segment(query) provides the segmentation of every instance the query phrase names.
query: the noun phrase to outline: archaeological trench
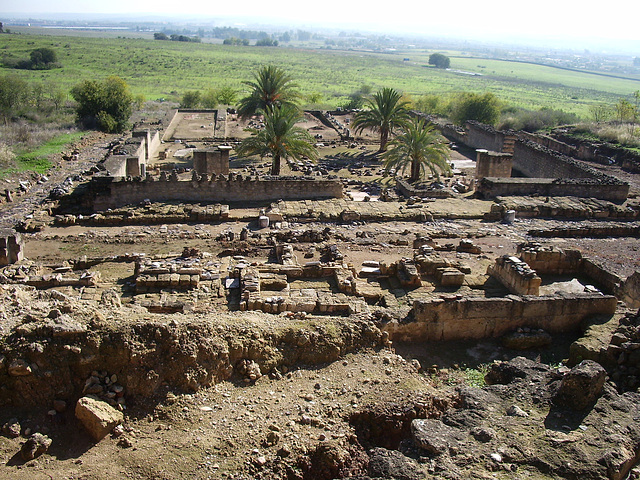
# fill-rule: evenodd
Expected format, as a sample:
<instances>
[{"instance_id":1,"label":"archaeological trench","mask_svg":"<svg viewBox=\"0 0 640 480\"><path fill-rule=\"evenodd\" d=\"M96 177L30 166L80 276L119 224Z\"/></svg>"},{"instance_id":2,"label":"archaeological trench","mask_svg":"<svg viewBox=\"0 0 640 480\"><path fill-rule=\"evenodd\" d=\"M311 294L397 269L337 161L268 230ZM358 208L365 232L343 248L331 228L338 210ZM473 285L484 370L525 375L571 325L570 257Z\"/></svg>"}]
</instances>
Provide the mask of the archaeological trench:
<instances>
[{"instance_id":1,"label":"archaeological trench","mask_svg":"<svg viewBox=\"0 0 640 480\"><path fill-rule=\"evenodd\" d=\"M640 478L640 328L640 160L606 145L576 144L560 131L548 136L499 131L471 121L463 128L437 125L452 144L453 176L415 186L385 173L374 155L374 137L352 138L348 112L305 112L305 127L318 138L321 161L289 163L286 176L268 177L268 163L235 158L233 147L244 127L234 113L180 109L123 138L93 136L60 159L52 177L32 177L6 187L0 236L0 417L3 478L114 478L460 479L464 478L581 479Z\"/></svg>"}]
</instances>

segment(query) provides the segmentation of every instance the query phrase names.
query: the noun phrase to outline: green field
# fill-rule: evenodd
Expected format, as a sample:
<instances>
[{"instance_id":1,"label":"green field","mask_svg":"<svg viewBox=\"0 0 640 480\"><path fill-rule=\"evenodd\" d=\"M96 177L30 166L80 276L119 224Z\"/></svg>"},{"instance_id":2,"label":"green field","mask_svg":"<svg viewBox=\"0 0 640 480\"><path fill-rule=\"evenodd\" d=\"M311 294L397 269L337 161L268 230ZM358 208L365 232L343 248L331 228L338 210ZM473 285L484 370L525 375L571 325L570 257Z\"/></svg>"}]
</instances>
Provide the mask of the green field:
<instances>
[{"instance_id":1,"label":"green field","mask_svg":"<svg viewBox=\"0 0 640 480\"><path fill-rule=\"evenodd\" d=\"M347 96L365 84L372 86L374 90L386 86L393 87L413 96L459 92L492 92L506 103L530 109L550 107L587 116L589 104L603 102L610 104L640 88L640 80L627 80L522 63L472 58L451 51L451 71L437 70L426 65L430 51L416 49L387 53L282 47L239 47L208 44L156 41L149 38L118 38L115 32L86 32L81 36L62 35L53 31L58 36L26 33L15 35L0 35L0 58L7 55L27 59L31 50L41 47L54 48L64 68L46 71L34 71L1 69L0 74L12 73L48 85L57 85L67 90L80 81L87 79L102 79L110 75L118 75L126 80L135 94L142 94L148 99L178 100L185 91L231 86L239 89L257 67L266 64L284 66L297 81L303 94L320 93L322 97L321 107L335 107L345 102ZM455 70L483 74L473 76Z\"/></svg>"}]
</instances>

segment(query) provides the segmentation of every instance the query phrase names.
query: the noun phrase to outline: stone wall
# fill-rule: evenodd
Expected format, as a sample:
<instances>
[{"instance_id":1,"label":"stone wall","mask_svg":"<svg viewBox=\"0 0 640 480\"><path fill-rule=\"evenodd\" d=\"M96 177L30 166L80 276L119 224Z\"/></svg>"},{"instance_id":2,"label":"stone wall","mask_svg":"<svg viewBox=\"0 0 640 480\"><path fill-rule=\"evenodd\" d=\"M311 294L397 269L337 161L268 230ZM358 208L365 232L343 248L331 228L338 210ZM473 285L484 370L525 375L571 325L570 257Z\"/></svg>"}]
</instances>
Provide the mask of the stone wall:
<instances>
[{"instance_id":1,"label":"stone wall","mask_svg":"<svg viewBox=\"0 0 640 480\"><path fill-rule=\"evenodd\" d=\"M536 143L529 141L518 140L514 146L514 162L513 167L522 173L524 176L532 178L594 178L602 175L597 172L575 160Z\"/></svg>"},{"instance_id":2,"label":"stone wall","mask_svg":"<svg viewBox=\"0 0 640 480\"><path fill-rule=\"evenodd\" d=\"M495 298L473 297L459 298L455 296L414 301L413 309L413 320L404 322L390 322L383 327L393 341L408 341L412 342L441 341L498 337L522 327L537 328L553 333L577 330L584 319L596 315L613 315L617 305L617 297L588 293L567 295L559 294L539 297L510 295L505 298Z\"/></svg>"},{"instance_id":3,"label":"stone wall","mask_svg":"<svg viewBox=\"0 0 640 480\"><path fill-rule=\"evenodd\" d=\"M513 155L509 153L503 153L491 152L485 149L477 149L476 172L476 177L477 179L485 177L511 177L511 173L513 161Z\"/></svg>"},{"instance_id":4,"label":"stone wall","mask_svg":"<svg viewBox=\"0 0 640 480\"><path fill-rule=\"evenodd\" d=\"M546 135L536 134L522 131L518 133L519 138L526 141L530 141L552 150L563 155L580 158L578 149L573 146L553 138Z\"/></svg>"},{"instance_id":5,"label":"stone wall","mask_svg":"<svg viewBox=\"0 0 640 480\"><path fill-rule=\"evenodd\" d=\"M93 204L94 211L100 211L132 204L138 204L144 201L155 202L170 202L175 201L196 203L244 202L284 199L294 200L305 199L343 198L343 185L339 179L322 179L303 177L267 177L263 178L247 177L232 174L228 177L213 175L211 180L204 174L198 181L170 180L158 180L150 176L144 180L138 179L128 180L124 178L109 178L103 177L99 180L92 182Z\"/></svg>"},{"instance_id":6,"label":"stone wall","mask_svg":"<svg viewBox=\"0 0 640 480\"><path fill-rule=\"evenodd\" d=\"M551 197L558 196L571 196L585 198L594 198L616 202L625 202L629 192L629 183L604 183L590 178L574 179L564 178L560 179L542 178L508 178L486 177L479 180L476 185L476 191L485 198L493 198L501 196L524 196L535 195Z\"/></svg>"},{"instance_id":7,"label":"stone wall","mask_svg":"<svg viewBox=\"0 0 640 480\"><path fill-rule=\"evenodd\" d=\"M537 272L543 275L569 275L582 276L590 279L604 291L610 294L619 295L625 283L623 279L610 272L589 258L583 257L580 251L575 249L563 249L552 247L544 247L536 243L525 243L518 246L518 253L521 259Z\"/></svg>"},{"instance_id":8,"label":"stone wall","mask_svg":"<svg viewBox=\"0 0 640 480\"><path fill-rule=\"evenodd\" d=\"M4 229L0 231L0 266L4 266L18 262L24 259L24 242L22 236L13 230Z\"/></svg>"},{"instance_id":9,"label":"stone wall","mask_svg":"<svg viewBox=\"0 0 640 480\"><path fill-rule=\"evenodd\" d=\"M512 293L519 295L539 295L539 291L542 280L532 268L524 261L516 257L506 255L497 258L495 264L489 266L487 273L497 279Z\"/></svg>"},{"instance_id":10,"label":"stone wall","mask_svg":"<svg viewBox=\"0 0 640 480\"><path fill-rule=\"evenodd\" d=\"M465 125L467 133L465 143L468 146L477 149L484 149L495 152L503 152L508 153L512 152L512 147L513 143L516 138L516 133L512 131L499 131L488 125L473 121L468 121Z\"/></svg>"},{"instance_id":11,"label":"stone wall","mask_svg":"<svg viewBox=\"0 0 640 480\"><path fill-rule=\"evenodd\" d=\"M224 146L220 146L216 148L206 149L196 149L193 153L193 167L195 171L201 174L220 174L229 175L229 152L232 147Z\"/></svg>"},{"instance_id":12,"label":"stone wall","mask_svg":"<svg viewBox=\"0 0 640 480\"><path fill-rule=\"evenodd\" d=\"M436 198L450 198L454 196L451 190L443 188L439 189L433 188L426 188L422 189L416 188L411 185L405 180L398 177L396 179L396 186L399 192L406 197Z\"/></svg>"}]
</instances>

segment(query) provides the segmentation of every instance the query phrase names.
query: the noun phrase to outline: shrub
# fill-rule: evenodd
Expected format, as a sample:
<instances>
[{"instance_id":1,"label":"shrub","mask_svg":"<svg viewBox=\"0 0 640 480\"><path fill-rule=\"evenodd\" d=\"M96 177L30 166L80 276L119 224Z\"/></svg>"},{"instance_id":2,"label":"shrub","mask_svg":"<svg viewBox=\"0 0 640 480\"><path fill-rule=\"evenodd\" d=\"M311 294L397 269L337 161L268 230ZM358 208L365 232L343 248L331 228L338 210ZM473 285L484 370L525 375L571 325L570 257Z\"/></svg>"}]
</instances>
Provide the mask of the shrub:
<instances>
[{"instance_id":1,"label":"shrub","mask_svg":"<svg viewBox=\"0 0 640 480\"><path fill-rule=\"evenodd\" d=\"M71 95L77 103L76 112L78 121L87 127L96 127L101 130L110 133L118 133L127 129L129 117L131 116L134 99L125 81L118 77L112 76L101 82L87 80L75 86L71 91Z\"/></svg>"},{"instance_id":2,"label":"shrub","mask_svg":"<svg viewBox=\"0 0 640 480\"><path fill-rule=\"evenodd\" d=\"M481 95L474 93L466 93L460 94L452 103L451 110L451 117L454 122L461 125L470 120L474 120L485 124L494 125L499 118L501 110L500 102L494 94L488 92Z\"/></svg>"}]
</instances>

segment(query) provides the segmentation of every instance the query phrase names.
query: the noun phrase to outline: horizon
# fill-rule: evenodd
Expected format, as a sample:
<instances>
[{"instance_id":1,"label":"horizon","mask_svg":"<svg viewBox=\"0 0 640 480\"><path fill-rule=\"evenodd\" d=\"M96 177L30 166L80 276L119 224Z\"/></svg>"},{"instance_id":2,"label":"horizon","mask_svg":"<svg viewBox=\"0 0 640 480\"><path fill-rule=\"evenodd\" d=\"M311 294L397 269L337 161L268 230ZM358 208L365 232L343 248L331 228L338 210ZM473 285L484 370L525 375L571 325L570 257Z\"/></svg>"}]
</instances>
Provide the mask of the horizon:
<instances>
[{"instance_id":1,"label":"horizon","mask_svg":"<svg viewBox=\"0 0 640 480\"><path fill-rule=\"evenodd\" d=\"M404 0L393 11L373 9L362 11L356 6L330 0L314 11L310 20L308 8L290 0L280 1L277 9L256 0L244 0L241 15L235 5L214 6L201 0L186 0L180 14L172 12L172 2L143 0L135 3L114 0L106 4L93 1L61 0L54 5L47 0L31 0L19 6L21 11L4 12L3 16L18 19L48 20L56 17L60 19L107 20L111 17L122 21L125 16L129 22L166 20L221 23L221 21L268 25L272 28L310 28L324 30L347 29L424 38L442 37L451 40L488 42L493 43L516 43L547 48L588 50L595 49L608 53L622 53L640 56L640 34L635 28L633 15L620 16L619 12L624 11L622 0L613 0L614 6L596 14L585 9L574 12L572 6L541 0L534 9L527 6L517 6L502 0L490 0L480 5L470 0L462 0L457 5L456 14L451 16L448 5L415 5ZM406 11L411 11L412 15L407 18ZM526 18L526 25L520 19Z\"/></svg>"}]
</instances>

